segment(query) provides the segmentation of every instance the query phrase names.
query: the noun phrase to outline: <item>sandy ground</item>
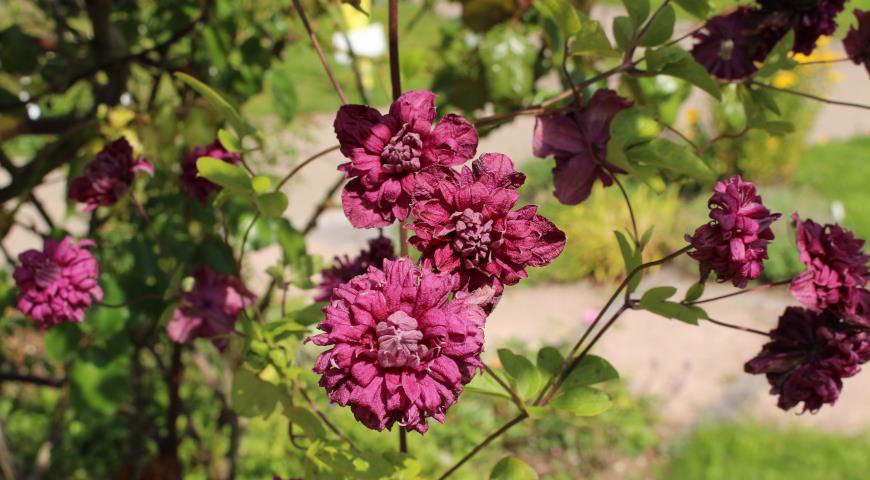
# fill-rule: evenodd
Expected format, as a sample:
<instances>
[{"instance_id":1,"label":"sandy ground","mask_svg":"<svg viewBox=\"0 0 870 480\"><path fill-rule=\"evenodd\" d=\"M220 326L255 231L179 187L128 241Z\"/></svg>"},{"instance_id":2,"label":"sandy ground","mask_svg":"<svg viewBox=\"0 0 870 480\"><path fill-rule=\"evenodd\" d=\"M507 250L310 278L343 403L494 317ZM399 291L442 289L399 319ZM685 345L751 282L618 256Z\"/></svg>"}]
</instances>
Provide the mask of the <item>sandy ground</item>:
<instances>
[{"instance_id":1,"label":"sandy ground","mask_svg":"<svg viewBox=\"0 0 870 480\"><path fill-rule=\"evenodd\" d=\"M837 408L827 408L817 415L796 415L776 410L773 398L765 394L767 388L764 379L742 374L742 363L758 351L764 338L709 325L693 327L640 312L626 314L594 351L612 361L636 392L653 395L660 401L662 419L667 428L677 433L704 418L725 418L746 413L763 419L839 431L852 432L870 427L870 409L865 407L870 396L870 372L848 380ZM520 338L536 343L572 343L585 327L584 312L601 308L611 289L584 282L570 285L509 288L487 325L487 347L490 352L509 338ZM786 305L793 303L784 291L748 294L710 305L709 312L714 318L764 329L769 328ZM287 215L297 226L303 225L327 188L338 177L334 167L344 160L337 154L331 154L307 168L285 188L291 200ZM280 172L287 171L293 163L335 143L329 116L314 116L306 120L303 131L271 132ZM309 240L310 250L325 257L358 251L375 232L352 230L339 208L326 211ZM865 111L825 105L821 110L810 137L817 140L849 137L870 131L870 115ZM520 118L483 139L478 152L500 151L521 163L531 157L532 118ZM842 62L834 67L840 79L825 95L870 104L870 90L865 70ZM36 190L52 217L59 222L64 219L63 182L50 181ZM38 244L36 236L18 227L3 242L13 256ZM686 288L692 279L669 269L647 278L642 286L668 284ZM277 258L277 250L270 249L250 255L246 271L261 272ZM36 212L25 207L19 220L44 228ZM264 275L258 274L249 280L255 289L264 285ZM727 287L718 286L708 289L708 295L726 292ZM81 221L72 220L73 232L82 232Z\"/></svg>"}]
</instances>

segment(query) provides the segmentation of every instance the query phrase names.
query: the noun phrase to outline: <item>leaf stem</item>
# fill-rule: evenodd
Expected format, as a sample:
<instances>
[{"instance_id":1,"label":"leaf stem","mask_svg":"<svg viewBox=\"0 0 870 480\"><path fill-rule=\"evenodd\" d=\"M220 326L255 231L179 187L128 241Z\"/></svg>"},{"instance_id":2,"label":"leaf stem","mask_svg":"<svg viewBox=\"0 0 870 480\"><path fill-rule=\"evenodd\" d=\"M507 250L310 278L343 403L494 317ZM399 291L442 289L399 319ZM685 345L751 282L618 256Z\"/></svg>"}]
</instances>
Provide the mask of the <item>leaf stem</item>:
<instances>
[{"instance_id":1,"label":"leaf stem","mask_svg":"<svg viewBox=\"0 0 870 480\"><path fill-rule=\"evenodd\" d=\"M494 371L489 367L486 363L482 362L484 371L494 379L510 396L512 400L521 412L527 413L525 405L523 401L515 390L509 385Z\"/></svg>"},{"instance_id":2,"label":"leaf stem","mask_svg":"<svg viewBox=\"0 0 870 480\"><path fill-rule=\"evenodd\" d=\"M447 478L484 448L515 425L528 418L528 414L522 412L497 430L493 432L477 445L444 473L438 477L438 480L442 480Z\"/></svg>"},{"instance_id":3,"label":"leaf stem","mask_svg":"<svg viewBox=\"0 0 870 480\"><path fill-rule=\"evenodd\" d=\"M757 85L764 88L794 95L810 99L824 103L829 104L863 109L870 110L870 105L867 105L843 101L833 100L807 93L789 89L778 87L754 80L749 80L749 84L753 85Z\"/></svg>"},{"instance_id":4,"label":"leaf stem","mask_svg":"<svg viewBox=\"0 0 870 480\"><path fill-rule=\"evenodd\" d=\"M341 145L336 145L320 151L314 154L296 166L284 177L280 181L273 190L278 191L294 176L301 170L315 160L327 154L339 149Z\"/></svg>"},{"instance_id":5,"label":"leaf stem","mask_svg":"<svg viewBox=\"0 0 870 480\"><path fill-rule=\"evenodd\" d=\"M706 320L716 325L728 328L746 332L755 334L760 335L765 337L769 337L768 333L755 329L732 324L725 322L719 321L712 318L707 318Z\"/></svg>"},{"instance_id":6,"label":"leaf stem","mask_svg":"<svg viewBox=\"0 0 870 480\"><path fill-rule=\"evenodd\" d=\"M392 94L394 102L401 94L401 76L399 60L398 18L398 0L389 0L388 24L389 34L389 54Z\"/></svg>"},{"instance_id":7,"label":"leaf stem","mask_svg":"<svg viewBox=\"0 0 870 480\"><path fill-rule=\"evenodd\" d=\"M782 280L754 287L738 290L738 291L722 295L693 301L681 302L685 305L697 305L744 294L773 287L790 284L793 279L789 279L785 280Z\"/></svg>"}]
</instances>

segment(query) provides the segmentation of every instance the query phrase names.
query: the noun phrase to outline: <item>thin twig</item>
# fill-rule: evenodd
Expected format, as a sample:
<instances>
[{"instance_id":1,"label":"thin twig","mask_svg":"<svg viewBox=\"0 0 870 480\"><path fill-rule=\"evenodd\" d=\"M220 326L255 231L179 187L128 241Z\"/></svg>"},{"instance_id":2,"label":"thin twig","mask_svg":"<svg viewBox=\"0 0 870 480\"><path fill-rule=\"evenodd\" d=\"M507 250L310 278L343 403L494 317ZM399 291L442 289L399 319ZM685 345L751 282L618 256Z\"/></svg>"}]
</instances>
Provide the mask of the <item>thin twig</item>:
<instances>
[{"instance_id":1,"label":"thin twig","mask_svg":"<svg viewBox=\"0 0 870 480\"><path fill-rule=\"evenodd\" d=\"M358 449L349 438L341 432L317 406L298 382L296 386L301 395L306 401L313 412L320 418L330 431L331 431L340 439L349 445L352 449Z\"/></svg>"},{"instance_id":2,"label":"thin twig","mask_svg":"<svg viewBox=\"0 0 870 480\"><path fill-rule=\"evenodd\" d=\"M349 102L337 79L322 49L315 33L311 26L303 8L299 0L293 0L294 6L301 20L308 35L312 45L315 50L328 77L343 105Z\"/></svg>"},{"instance_id":3,"label":"thin twig","mask_svg":"<svg viewBox=\"0 0 870 480\"><path fill-rule=\"evenodd\" d=\"M867 105L843 101L833 100L807 93L789 89L781 88L754 80L750 80L748 83L772 90L799 96L824 103L834 105L844 106L863 109L870 110L870 105Z\"/></svg>"},{"instance_id":4,"label":"thin twig","mask_svg":"<svg viewBox=\"0 0 870 480\"><path fill-rule=\"evenodd\" d=\"M240 251L238 259L236 268L240 279L241 275L242 266L246 248L247 241L252 230L261 216L259 210L254 216L248 226L243 235L242 240L240 247Z\"/></svg>"},{"instance_id":5,"label":"thin twig","mask_svg":"<svg viewBox=\"0 0 870 480\"><path fill-rule=\"evenodd\" d=\"M724 133L717 136L712 139L695 151L698 155L702 155L708 151L713 145L722 140L727 139L734 139L739 138L746 134L750 129L748 125L740 131L736 133Z\"/></svg>"},{"instance_id":6,"label":"thin twig","mask_svg":"<svg viewBox=\"0 0 870 480\"><path fill-rule=\"evenodd\" d=\"M512 400L521 412L527 412L525 404L516 391L509 385L495 372L489 367L486 363L482 362L484 371L492 377L510 396Z\"/></svg>"},{"instance_id":7,"label":"thin twig","mask_svg":"<svg viewBox=\"0 0 870 480\"><path fill-rule=\"evenodd\" d=\"M685 142L693 148L696 153L699 151L699 147L686 135L679 130L666 123L661 121L662 120L657 120L659 124L667 130L675 134L679 137Z\"/></svg>"},{"instance_id":8,"label":"thin twig","mask_svg":"<svg viewBox=\"0 0 870 480\"><path fill-rule=\"evenodd\" d=\"M849 62L853 60L847 56L846 58L842 58L829 60L821 60L801 62L797 62L797 66L817 65L824 64L832 64L836 63Z\"/></svg>"},{"instance_id":9,"label":"thin twig","mask_svg":"<svg viewBox=\"0 0 870 480\"><path fill-rule=\"evenodd\" d=\"M317 159L340 148L340 145L336 145L316 153L299 164L295 167L284 177L281 180L275 187L275 191L279 190L294 176L305 167Z\"/></svg>"},{"instance_id":10,"label":"thin twig","mask_svg":"<svg viewBox=\"0 0 870 480\"><path fill-rule=\"evenodd\" d=\"M626 204L630 217L635 247L640 249L640 238L634 211L630 200L626 190L617 176L616 173L611 171L610 175L621 192Z\"/></svg>"},{"instance_id":11,"label":"thin twig","mask_svg":"<svg viewBox=\"0 0 870 480\"><path fill-rule=\"evenodd\" d=\"M631 63L635 51L638 45L653 23L658 16L669 4L671 0L664 0L657 10L653 13L643 26L634 34L629 43L629 46L624 57L624 63Z\"/></svg>"},{"instance_id":12,"label":"thin twig","mask_svg":"<svg viewBox=\"0 0 870 480\"><path fill-rule=\"evenodd\" d=\"M762 336L769 337L768 333L755 329L732 324L725 322L719 321L712 318L707 318L708 321L714 324L724 327L737 330L760 335Z\"/></svg>"},{"instance_id":13,"label":"thin twig","mask_svg":"<svg viewBox=\"0 0 870 480\"><path fill-rule=\"evenodd\" d=\"M515 417L507 423L486 437L482 442L477 445L444 473L438 477L438 480L442 480L447 478L484 448L515 425L528 418L528 414L522 413Z\"/></svg>"},{"instance_id":14,"label":"thin twig","mask_svg":"<svg viewBox=\"0 0 870 480\"><path fill-rule=\"evenodd\" d=\"M302 231L302 235L306 235L312 231L316 226L319 218L326 209L332 198L345 182L345 176L343 175L336 180L336 181L330 188L323 198L318 204Z\"/></svg>"},{"instance_id":15,"label":"thin twig","mask_svg":"<svg viewBox=\"0 0 870 480\"><path fill-rule=\"evenodd\" d=\"M688 301L680 302L686 305L697 305L744 294L773 287L790 284L793 279L787 279L753 287L739 290L735 292L730 293L714 297L692 301Z\"/></svg>"},{"instance_id":16,"label":"thin twig","mask_svg":"<svg viewBox=\"0 0 870 480\"><path fill-rule=\"evenodd\" d=\"M15 372L0 372L0 382L9 381L33 384L33 385L46 386L56 388L62 387L66 382L66 378L56 379L27 374L23 374Z\"/></svg>"}]
</instances>

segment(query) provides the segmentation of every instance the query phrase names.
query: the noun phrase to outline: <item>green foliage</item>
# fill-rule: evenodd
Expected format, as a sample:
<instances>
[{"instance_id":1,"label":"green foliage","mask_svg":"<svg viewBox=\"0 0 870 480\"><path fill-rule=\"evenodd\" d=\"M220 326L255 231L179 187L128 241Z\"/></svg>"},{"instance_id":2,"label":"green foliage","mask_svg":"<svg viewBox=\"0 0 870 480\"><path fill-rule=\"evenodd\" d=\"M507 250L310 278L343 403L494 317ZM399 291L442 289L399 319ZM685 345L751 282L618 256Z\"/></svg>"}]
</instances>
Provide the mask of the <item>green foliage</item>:
<instances>
[{"instance_id":1,"label":"green foliage","mask_svg":"<svg viewBox=\"0 0 870 480\"><path fill-rule=\"evenodd\" d=\"M512 456L508 456L499 461L493 468L489 478L492 480L537 480L539 477L533 468L518 458Z\"/></svg>"},{"instance_id":2,"label":"green foliage","mask_svg":"<svg viewBox=\"0 0 870 480\"><path fill-rule=\"evenodd\" d=\"M727 480L738 478L808 480L828 479L845 480L864 478L870 465L870 458L865 453L870 446L870 437L866 434L851 436L824 433L814 430L791 428L787 429L756 423L744 423L702 427L677 448L659 474L659 478L670 480L688 480L692 479Z\"/></svg>"}]
</instances>

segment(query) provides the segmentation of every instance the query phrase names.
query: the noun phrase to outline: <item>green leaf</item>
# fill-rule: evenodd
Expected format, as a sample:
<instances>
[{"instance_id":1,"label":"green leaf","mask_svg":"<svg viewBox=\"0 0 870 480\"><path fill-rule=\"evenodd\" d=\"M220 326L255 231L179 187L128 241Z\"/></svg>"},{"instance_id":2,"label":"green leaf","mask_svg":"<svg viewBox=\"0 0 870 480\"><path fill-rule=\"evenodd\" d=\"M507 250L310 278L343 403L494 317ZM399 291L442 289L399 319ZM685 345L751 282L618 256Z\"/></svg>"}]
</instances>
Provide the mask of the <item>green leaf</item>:
<instances>
[{"instance_id":1,"label":"green leaf","mask_svg":"<svg viewBox=\"0 0 870 480\"><path fill-rule=\"evenodd\" d=\"M129 362L122 356L116 357L106 351L89 349L76 359L69 374L72 399L77 403L90 409L107 415L116 411L127 390L128 366Z\"/></svg>"},{"instance_id":2,"label":"green leaf","mask_svg":"<svg viewBox=\"0 0 870 480\"><path fill-rule=\"evenodd\" d=\"M701 282L692 285L687 291L683 301L692 302L698 299L703 295L705 288L705 283Z\"/></svg>"},{"instance_id":3,"label":"green leaf","mask_svg":"<svg viewBox=\"0 0 870 480\"><path fill-rule=\"evenodd\" d=\"M540 371L547 375L552 376L557 372L564 360L563 356L559 350L550 346L545 346L538 351L537 358L537 366Z\"/></svg>"},{"instance_id":4,"label":"green leaf","mask_svg":"<svg viewBox=\"0 0 870 480\"><path fill-rule=\"evenodd\" d=\"M729 132L735 133L743 131L747 126L747 112L743 101L738 90L737 86L732 84L727 86L723 91L721 106L722 115Z\"/></svg>"},{"instance_id":5,"label":"green leaf","mask_svg":"<svg viewBox=\"0 0 870 480\"><path fill-rule=\"evenodd\" d=\"M478 49L484 67L485 79L490 99L496 103L503 102L510 104L520 104L531 94L534 81L534 74L533 67L537 56L538 48L532 41L526 33L510 25L502 24L488 31L480 42Z\"/></svg>"},{"instance_id":6,"label":"green leaf","mask_svg":"<svg viewBox=\"0 0 870 480\"><path fill-rule=\"evenodd\" d=\"M500 460L493 468L490 475L490 480L537 480L539 477L533 468L521 460L513 456L507 456Z\"/></svg>"},{"instance_id":7,"label":"green leaf","mask_svg":"<svg viewBox=\"0 0 870 480\"><path fill-rule=\"evenodd\" d=\"M698 64L689 53L677 46L668 46L648 51L646 55L646 60L650 71L683 79L704 90L717 99L721 99L721 93L719 85L702 65Z\"/></svg>"},{"instance_id":8,"label":"green leaf","mask_svg":"<svg viewBox=\"0 0 870 480\"><path fill-rule=\"evenodd\" d=\"M656 139L625 151L629 159L633 162L647 165L685 175L704 182L715 180L715 172L711 170L707 164L686 147L664 139Z\"/></svg>"},{"instance_id":9,"label":"green leaf","mask_svg":"<svg viewBox=\"0 0 870 480\"><path fill-rule=\"evenodd\" d=\"M640 39L638 45L645 47L651 47L659 45L668 41L672 37L676 20L676 14L674 8L667 4L663 9L661 9L649 25L648 29Z\"/></svg>"},{"instance_id":10,"label":"green leaf","mask_svg":"<svg viewBox=\"0 0 870 480\"><path fill-rule=\"evenodd\" d=\"M580 17L577 11L569 1L559 0L536 0L533 5L542 15L542 16L551 20L558 26L562 34L566 37L570 37L579 31L581 27L581 22Z\"/></svg>"},{"instance_id":11,"label":"green leaf","mask_svg":"<svg viewBox=\"0 0 870 480\"><path fill-rule=\"evenodd\" d=\"M633 24L635 30L639 29L650 14L650 0L621 0Z\"/></svg>"},{"instance_id":12,"label":"green leaf","mask_svg":"<svg viewBox=\"0 0 870 480\"><path fill-rule=\"evenodd\" d=\"M320 322L324 319L324 314L322 310L329 302L318 302L308 305L301 309L288 314L287 318L290 319L299 324L307 326Z\"/></svg>"},{"instance_id":13,"label":"green leaf","mask_svg":"<svg viewBox=\"0 0 870 480\"><path fill-rule=\"evenodd\" d=\"M231 401L233 409L240 415L244 417L262 417L269 416L286 395L278 386L263 380L253 373L242 366L234 374L231 392Z\"/></svg>"},{"instance_id":14,"label":"green leaf","mask_svg":"<svg viewBox=\"0 0 870 480\"><path fill-rule=\"evenodd\" d=\"M45 333L44 338L45 351L48 357L61 363L65 361L68 355L77 349L82 334L78 324L70 323L62 323L53 327Z\"/></svg>"},{"instance_id":15,"label":"green leaf","mask_svg":"<svg viewBox=\"0 0 870 480\"><path fill-rule=\"evenodd\" d=\"M282 192L276 191L274 192L264 193L256 195L256 202L258 210L267 218L280 218L288 206L288 197Z\"/></svg>"},{"instance_id":16,"label":"green leaf","mask_svg":"<svg viewBox=\"0 0 870 480\"><path fill-rule=\"evenodd\" d=\"M604 358L594 355L587 355L582 359L580 364L572 371L566 379L563 385L568 386L589 386L619 378L618 371Z\"/></svg>"},{"instance_id":17,"label":"green leaf","mask_svg":"<svg viewBox=\"0 0 870 480\"><path fill-rule=\"evenodd\" d=\"M326 438L326 431L320 419L310 410L303 407L293 406L284 409L284 413L291 422L299 426L308 437L312 439L322 439Z\"/></svg>"},{"instance_id":18,"label":"green leaf","mask_svg":"<svg viewBox=\"0 0 870 480\"><path fill-rule=\"evenodd\" d=\"M753 88L749 90L751 96L754 101L777 115L781 115L781 111L778 106L774 97L771 92L763 88L759 87L757 88Z\"/></svg>"},{"instance_id":19,"label":"green leaf","mask_svg":"<svg viewBox=\"0 0 870 480\"><path fill-rule=\"evenodd\" d=\"M119 308L96 306L87 312L85 321L81 326L82 331L92 336L94 341L99 344L104 344L111 341L113 337L124 329L130 316L130 308L125 306ZM103 272L100 276L100 284L104 292L103 303L117 305L125 304L125 293L113 275Z\"/></svg>"},{"instance_id":20,"label":"green leaf","mask_svg":"<svg viewBox=\"0 0 870 480\"><path fill-rule=\"evenodd\" d=\"M508 349L498 349L498 356L504 369L511 377L513 385L522 397L526 398L536 393L541 383L540 373L530 360L523 356L514 353Z\"/></svg>"},{"instance_id":21,"label":"green leaf","mask_svg":"<svg viewBox=\"0 0 870 480\"><path fill-rule=\"evenodd\" d=\"M641 240L640 241L641 245L641 249L645 248L648 244L652 237L654 230L654 225L648 228L641 236Z\"/></svg>"},{"instance_id":22,"label":"green leaf","mask_svg":"<svg viewBox=\"0 0 870 480\"><path fill-rule=\"evenodd\" d=\"M549 404L555 408L569 412L579 416L596 416L606 411L611 407L612 403L608 395L594 388L586 386L574 386L570 388L566 385L563 385L559 392Z\"/></svg>"},{"instance_id":23,"label":"green leaf","mask_svg":"<svg viewBox=\"0 0 870 480\"><path fill-rule=\"evenodd\" d=\"M625 51L627 50L634 32L632 21L629 17L623 16L614 18L612 28L614 37L620 50Z\"/></svg>"},{"instance_id":24,"label":"green leaf","mask_svg":"<svg viewBox=\"0 0 870 480\"><path fill-rule=\"evenodd\" d=\"M783 121L767 121L758 127L762 129L773 135L778 136L789 134L795 132L795 127L791 122Z\"/></svg>"},{"instance_id":25,"label":"green leaf","mask_svg":"<svg viewBox=\"0 0 870 480\"><path fill-rule=\"evenodd\" d=\"M255 193L261 194L269 192L272 188L272 184L271 179L267 176L263 175L259 175L251 178L251 187Z\"/></svg>"},{"instance_id":26,"label":"green leaf","mask_svg":"<svg viewBox=\"0 0 870 480\"><path fill-rule=\"evenodd\" d=\"M677 290L675 287L667 286L655 287L644 292L639 302L639 306L643 307L652 304L660 303L676 294Z\"/></svg>"},{"instance_id":27,"label":"green leaf","mask_svg":"<svg viewBox=\"0 0 870 480\"><path fill-rule=\"evenodd\" d=\"M789 70L794 68L798 63L791 58L790 52L794 44L795 37L794 30L789 30L787 34L780 40L765 59L764 63L760 69L755 74L756 77L769 77L781 70Z\"/></svg>"},{"instance_id":28,"label":"green leaf","mask_svg":"<svg viewBox=\"0 0 870 480\"><path fill-rule=\"evenodd\" d=\"M237 135L233 132L223 129L218 129L218 138L221 144L227 151L235 153L240 153L242 150L240 146L239 139Z\"/></svg>"},{"instance_id":29,"label":"green leaf","mask_svg":"<svg viewBox=\"0 0 870 480\"><path fill-rule=\"evenodd\" d=\"M196 164L199 175L218 185L232 191L241 192L252 192L251 180L246 171L240 166L231 164L219 159L212 157L205 156L198 158Z\"/></svg>"},{"instance_id":30,"label":"green leaf","mask_svg":"<svg viewBox=\"0 0 870 480\"><path fill-rule=\"evenodd\" d=\"M692 15L703 20L707 18L710 9L709 0L674 0L676 4Z\"/></svg>"},{"instance_id":31,"label":"green leaf","mask_svg":"<svg viewBox=\"0 0 870 480\"><path fill-rule=\"evenodd\" d=\"M39 60L42 55L42 50L39 45L37 38L27 34L17 25L15 25L0 32L0 63L2 63L4 72L17 75L27 75L33 73L39 66ZM7 10L6 15L15 15Z\"/></svg>"},{"instance_id":32,"label":"green leaf","mask_svg":"<svg viewBox=\"0 0 870 480\"><path fill-rule=\"evenodd\" d=\"M634 248L634 246L621 231L614 231L624 262L627 276L642 263L642 252ZM633 292L640 283L642 276L641 272L637 272L632 278L626 287L629 293Z\"/></svg>"},{"instance_id":33,"label":"green leaf","mask_svg":"<svg viewBox=\"0 0 870 480\"><path fill-rule=\"evenodd\" d=\"M510 400L510 396L501 385L500 385L488 374L474 376L472 381L463 387L463 391L483 395L508 399Z\"/></svg>"},{"instance_id":34,"label":"green leaf","mask_svg":"<svg viewBox=\"0 0 870 480\"><path fill-rule=\"evenodd\" d=\"M273 104L275 111L282 122L287 123L292 121L299 109L300 100L293 80L295 77L292 64L288 63L282 65L271 72L271 95Z\"/></svg>"},{"instance_id":35,"label":"green leaf","mask_svg":"<svg viewBox=\"0 0 870 480\"><path fill-rule=\"evenodd\" d=\"M236 109L230 103L214 90L206 84L191 76L181 72L176 72L174 76L201 94L210 104L218 110L221 114L233 127L239 136L243 136L251 134L256 131L244 121Z\"/></svg>"},{"instance_id":36,"label":"green leaf","mask_svg":"<svg viewBox=\"0 0 870 480\"><path fill-rule=\"evenodd\" d=\"M305 237L298 231L285 219L282 218L277 220L277 231L278 243L281 247L285 263L291 267L291 280L296 288L309 289L315 286L309 278L315 273L315 263L313 258L307 252Z\"/></svg>"},{"instance_id":37,"label":"green leaf","mask_svg":"<svg viewBox=\"0 0 870 480\"><path fill-rule=\"evenodd\" d=\"M706 312L699 307L692 305L685 305L678 303L664 301L666 302L656 303L641 306L643 309L664 317L672 319L676 319L693 325L697 325L699 319L707 318Z\"/></svg>"},{"instance_id":38,"label":"green leaf","mask_svg":"<svg viewBox=\"0 0 870 480\"><path fill-rule=\"evenodd\" d=\"M591 20L585 16L580 15L581 25L578 31L571 37L570 50L571 54L577 56L596 56L603 57L620 55L613 49L599 21Z\"/></svg>"}]
</instances>

